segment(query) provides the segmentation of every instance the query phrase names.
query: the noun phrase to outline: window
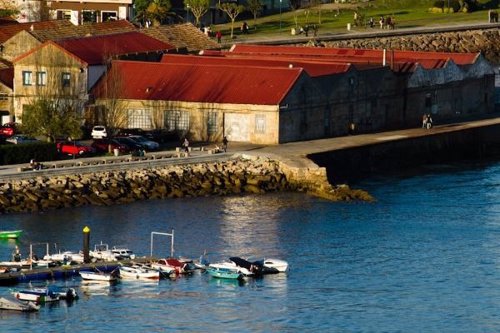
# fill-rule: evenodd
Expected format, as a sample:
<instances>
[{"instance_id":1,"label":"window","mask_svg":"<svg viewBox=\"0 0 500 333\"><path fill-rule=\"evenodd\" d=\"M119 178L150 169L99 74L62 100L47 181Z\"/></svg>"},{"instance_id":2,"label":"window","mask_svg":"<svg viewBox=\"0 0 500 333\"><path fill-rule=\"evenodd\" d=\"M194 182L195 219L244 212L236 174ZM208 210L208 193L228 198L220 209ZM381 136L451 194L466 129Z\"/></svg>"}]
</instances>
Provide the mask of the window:
<instances>
[{"instance_id":1,"label":"window","mask_svg":"<svg viewBox=\"0 0 500 333\"><path fill-rule=\"evenodd\" d=\"M23 85L28 86L28 85L32 85L32 72L30 71L23 71L22 74L23 81Z\"/></svg>"},{"instance_id":2,"label":"window","mask_svg":"<svg viewBox=\"0 0 500 333\"><path fill-rule=\"evenodd\" d=\"M166 114L165 121L165 125L168 130L178 130L187 131L189 128L189 112L185 111L167 111Z\"/></svg>"},{"instance_id":3,"label":"window","mask_svg":"<svg viewBox=\"0 0 500 333\"><path fill-rule=\"evenodd\" d=\"M82 13L82 21L83 23L87 23L91 22L92 23L96 23L97 21L97 15L95 11L85 10Z\"/></svg>"},{"instance_id":4,"label":"window","mask_svg":"<svg viewBox=\"0 0 500 333\"><path fill-rule=\"evenodd\" d=\"M0 101L3 101L8 100L8 94L6 93L0 93Z\"/></svg>"},{"instance_id":5,"label":"window","mask_svg":"<svg viewBox=\"0 0 500 333\"><path fill-rule=\"evenodd\" d=\"M255 118L255 132L257 133L264 134L266 131L266 119L265 115L256 115Z\"/></svg>"},{"instance_id":6,"label":"window","mask_svg":"<svg viewBox=\"0 0 500 333\"><path fill-rule=\"evenodd\" d=\"M209 135L214 134L217 132L217 113L215 112L209 112L208 115L208 133Z\"/></svg>"},{"instance_id":7,"label":"window","mask_svg":"<svg viewBox=\"0 0 500 333\"><path fill-rule=\"evenodd\" d=\"M71 10L58 10L56 16L58 20L71 20Z\"/></svg>"},{"instance_id":8,"label":"window","mask_svg":"<svg viewBox=\"0 0 500 333\"><path fill-rule=\"evenodd\" d=\"M150 110L144 109L129 109L127 110L128 118L128 128L132 128L151 129L152 127L152 123L151 114Z\"/></svg>"},{"instance_id":9,"label":"window","mask_svg":"<svg viewBox=\"0 0 500 333\"><path fill-rule=\"evenodd\" d=\"M68 87L70 86L71 78L71 74L69 73L62 73L62 87Z\"/></svg>"},{"instance_id":10,"label":"window","mask_svg":"<svg viewBox=\"0 0 500 333\"><path fill-rule=\"evenodd\" d=\"M46 72L37 72L36 75L36 84L39 86L45 86L47 82L47 76Z\"/></svg>"},{"instance_id":11,"label":"window","mask_svg":"<svg viewBox=\"0 0 500 333\"><path fill-rule=\"evenodd\" d=\"M103 11L101 15L102 15L101 20L102 18L102 22L113 21L113 20L117 20L117 12L115 11L111 12L107 12Z\"/></svg>"}]
</instances>

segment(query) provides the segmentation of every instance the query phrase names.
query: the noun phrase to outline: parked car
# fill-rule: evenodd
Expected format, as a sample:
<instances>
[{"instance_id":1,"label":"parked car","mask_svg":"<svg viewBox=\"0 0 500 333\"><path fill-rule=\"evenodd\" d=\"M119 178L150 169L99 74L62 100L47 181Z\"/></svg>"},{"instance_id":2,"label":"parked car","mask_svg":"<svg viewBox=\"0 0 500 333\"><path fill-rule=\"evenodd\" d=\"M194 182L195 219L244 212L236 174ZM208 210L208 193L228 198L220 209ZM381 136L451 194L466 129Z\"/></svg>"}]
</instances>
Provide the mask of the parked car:
<instances>
[{"instance_id":1,"label":"parked car","mask_svg":"<svg viewBox=\"0 0 500 333\"><path fill-rule=\"evenodd\" d=\"M130 135L129 138L141 144L145 147L146 150L155 150L159 149L159 143L149 140L146 138L142 136L138 135Z\"/></svg>"},{"instance_id":2,"label":"parked car","mask_svg":"<svg viewBox=\"0 0 500 333\"><path fill-rule=\"evenodd\" d=\"M57 151L62 154L73 155L85 155L95 153L96 150L92 147L76 141L62 141L64 142L60 142L56 143Z\"/></svg>"},{"instance_id":3,"label":"parked car","mask_svg":"<svg viewBox=\"0 0 500 333\"><path fill-rule=\"evenodd\" d=\"M38 142L40 141L36 139L25 135L18 134L10 136L6 140L6 142L10 142L11 143L16 144L33 143Z\"/></svg>"},{"instance_id":4,"label":"parked car","mask_svg":"<svg viewBox=\"0 0 500 333\"><path fill-rule=\"evenodd\" d=\"M12 136L17 133L17 124L12 122L11 123L7 123L1 126L0 129L0 136L5 137L7 138Z\"/></svg>"},{"instance_id":5,"label":"parked car","mask_svg":"<svg viewBox=\"0 0 500 333\"><path fill-rule=\"evenodd\" d=\"M121 144L123 144L129 147L130 151L134 151L139 150L146 149L146 146L134 140L129 137L123 136L117 136L119 137L114 137L114 140L118 141Z\"/></svg>"},{"instance_id":6,"label":"parked car","mask_svg":"<svg viewBox=\"0 0 500 333\"><path fill-rule=\"evenodd\" d=\"M101 125L98 125L93 127L91 133L91 137L94 139L100 139L105 138L108 136L106 127Z\"/></svg>"},{"instance_id":7,"label":"parked car","mask_svg":"<svg viewBox=\"0 0 500 333\"><path fill-rule=\"evenodd\" d=\"M122 144L117 141L113 139L98 139L93 141L94 142L90 145L97 151L95 152L109 152L110 147L113 152L115 150L113 149L118 149L120 153L128 153L131 151L130 150L126 145Z\"/></svg>"}]
</instances>

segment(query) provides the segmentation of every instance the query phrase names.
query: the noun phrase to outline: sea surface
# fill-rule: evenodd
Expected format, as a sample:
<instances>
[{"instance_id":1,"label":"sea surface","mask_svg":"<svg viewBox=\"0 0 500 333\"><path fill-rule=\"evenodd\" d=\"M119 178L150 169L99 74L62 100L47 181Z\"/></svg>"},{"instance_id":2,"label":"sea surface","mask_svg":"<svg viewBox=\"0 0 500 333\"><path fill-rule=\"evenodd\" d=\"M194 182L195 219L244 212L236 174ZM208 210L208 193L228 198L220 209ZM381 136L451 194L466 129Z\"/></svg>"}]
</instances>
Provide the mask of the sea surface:
<instances>
[{"instance_id":1,"label":"sea surface","mask_svg":"<svg viewBox=\"0 0 500 333\"><path fill-rule=\"evenodd\" d=\"M114 286L88 287L78 279L36 282L33 286L50 284L76 288L81 298L74 302L46 305L37 313L0 312L0 332L163 332L174 331L199 332L500 332L500 161L486 163L437 165L402 174L368 179L354 185L367 190L378 199L375 203L334 203L296 193L179 199L143 202L113 207L90 207L62 210L40 214L0 215L0 229L24 229L24 234L19 241L0 242L0 259L7 260L16 244L27 254L30 243L55 243L60 250L81 250L83 240L82 229L87 225L91 230L91 244L102 242L127 246L140 256L149 255L151 250L151 232L175 232L175 254L195 258L206 251L212 263L232 256L280 258L289 262L290 272L241 282L218 280L200 272L189 276L155 283L123 282ZM170 238L155 236L153 250L155 256L168 256L170 249ZM26 283L11 287L0 287L0 296L8 296L12 288L26 288ZM40 255L44 246L34 245Z\"/></svg>"}]
</instances>

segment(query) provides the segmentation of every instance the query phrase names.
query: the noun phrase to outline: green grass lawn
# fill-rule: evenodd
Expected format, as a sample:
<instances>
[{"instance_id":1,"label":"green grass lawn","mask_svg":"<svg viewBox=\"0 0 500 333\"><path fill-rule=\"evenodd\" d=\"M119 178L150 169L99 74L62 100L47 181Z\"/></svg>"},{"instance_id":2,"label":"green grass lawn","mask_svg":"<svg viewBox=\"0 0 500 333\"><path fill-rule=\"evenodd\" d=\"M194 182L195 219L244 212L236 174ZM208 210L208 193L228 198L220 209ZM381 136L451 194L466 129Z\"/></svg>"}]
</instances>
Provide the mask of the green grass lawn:
<instances>
[{"instance_id":1,"label":"green grass lawn","mask_svg":"<svg viewBox=\"0 0 500 333\"><path fill-rule=\"evenodd\" d=\"M396 28L407 28L438 25L451 25L469 22L476 22L487 23L488 8L498 7L498 0L483 0L478 2L485 8L471 13L434 13L430 11L435 1L431 0L376 0L365 2L353 2L346 4L324 4L318 7L308 8L302 8L296 11L287 11L264 17L258 18L255 26L253 19L245 18L250 27L250 34L246 36L242 35L239 28L243 19L234 23L234 34L241 39L271 36L290 36L290 32L293 27L311 25L317 25L319 34L346 32L348 23L352 24L352 31L365 31L370 28L365 27L369 18L373 17L377 29L380 16L392 16L396 21ZM213 31L221 30L226 37L230 35L230 23L213 26ZM358 12L365 24L361 26L353 26L354 11Z\"/></svg>"}]
</instances>

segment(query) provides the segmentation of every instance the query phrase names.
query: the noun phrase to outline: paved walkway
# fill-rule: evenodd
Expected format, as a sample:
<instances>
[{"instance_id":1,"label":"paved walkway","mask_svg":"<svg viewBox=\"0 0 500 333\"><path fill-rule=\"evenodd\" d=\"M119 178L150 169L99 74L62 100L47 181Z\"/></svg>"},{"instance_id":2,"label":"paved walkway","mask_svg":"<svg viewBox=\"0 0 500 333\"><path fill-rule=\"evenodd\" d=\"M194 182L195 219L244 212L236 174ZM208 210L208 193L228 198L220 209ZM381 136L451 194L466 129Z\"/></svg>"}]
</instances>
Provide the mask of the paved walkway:
<instances>
[{"instance_id":1,"label":"paved walkway","mask_svg":"<svg viewBox=\"0 0 500 333\"><path fill-rule=\"evenodd\" d=\"M142 160L126 155L117 157L112 156L81 158L43 163L50 168L50 174L65 173L73 173L77 170L90 172L114 168L131 168L152 167L169 164L178 164L204 162L229 159L235 154L244 154L248 155L274 157L294 167L315 167L315 164L306 157L311 154L370 145L386 142L439 134L467 129L496 125L500 125L500 114L494 114L495 118L445 124L436 126L429 130L416 128L376 133L355 135L282 144L265 146L246 143L229 142L227 153L208 154L207 149L215 147L215 144L206 145L202 151L199 144L191 153L189 157L178 157L176 150L146 153L148 159ZM42 173L39 171L19 171L19 168L26 168L29 164L0 166L0 180L10 178L29 178ZM57 168L51 168L54 164Z\"/></svg>"}]
</instances>

